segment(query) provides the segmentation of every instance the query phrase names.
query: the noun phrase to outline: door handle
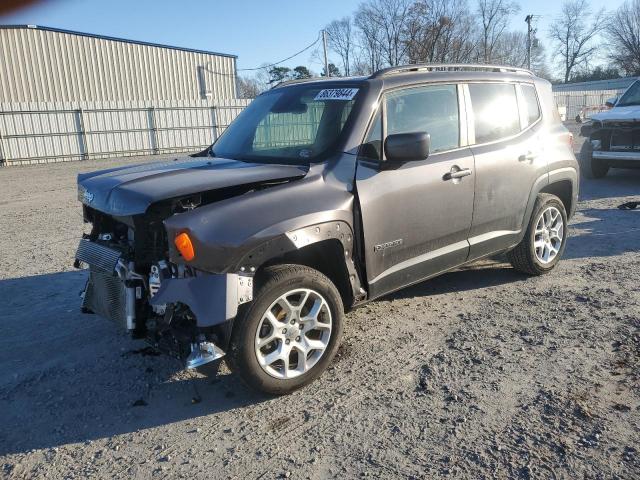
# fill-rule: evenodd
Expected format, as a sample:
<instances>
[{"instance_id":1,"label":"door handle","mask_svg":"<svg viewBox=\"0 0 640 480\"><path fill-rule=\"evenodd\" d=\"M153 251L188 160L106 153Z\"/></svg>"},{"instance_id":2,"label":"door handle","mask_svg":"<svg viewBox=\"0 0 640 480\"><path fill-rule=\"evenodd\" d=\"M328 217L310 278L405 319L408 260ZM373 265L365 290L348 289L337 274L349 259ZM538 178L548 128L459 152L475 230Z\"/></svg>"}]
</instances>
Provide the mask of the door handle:
<instances>
[{"instance_id":1,"label":"door handle","mask_svg":"<svg viewBox=\"0 0 640 480\"><path fill-rule=\"evenodd\" d=\"M451 171L446 173L443 177L443 180L454 180L463 178L472 174L472 170L468 168L466 169L461 169L457 170L454 166Z\"/></svg>"},{"instance_id":2,"label":"door handle","mask_svg":"<svg viewBox=\"0 0 640 480\"><path fill-rule=\"evenodd\" d=\"M525 154L523 154L518 157L519 162L529 161L533 161L537 158L538 154L531 151L529 151Z\"/></svg>"}]
</instances>

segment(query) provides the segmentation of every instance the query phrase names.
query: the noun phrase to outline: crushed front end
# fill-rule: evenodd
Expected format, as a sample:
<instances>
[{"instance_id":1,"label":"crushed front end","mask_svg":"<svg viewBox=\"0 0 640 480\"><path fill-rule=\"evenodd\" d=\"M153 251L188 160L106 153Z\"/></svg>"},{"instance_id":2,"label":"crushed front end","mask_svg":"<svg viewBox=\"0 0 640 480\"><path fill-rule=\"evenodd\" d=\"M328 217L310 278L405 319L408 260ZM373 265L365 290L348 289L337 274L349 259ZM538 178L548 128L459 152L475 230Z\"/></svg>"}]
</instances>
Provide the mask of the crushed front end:
<instances>
[{"instance_id":1,"label":"crushed front end","mask_svg":"<svg viewBox=\"0 0 640 480\"><path fill-rule=\"evenodd\" d=\"M163 221L170 216L193 207L193 202L168 202L152 206L143 214L119 217L104 213L88 205L85 192L80 191L84 220L91 225L91 232L83 236L77 249L75 267L88 269L88 278L82 297L82 310L111 320L137 338L144 338L153 346L166 353L185 361L188 367L195 367L223 357L228 343L232 321L240 304L252 301L253 281L251 274L214 274L201 271L187 265L169 262L169 243Z\"/></svg>"}]
</instances>

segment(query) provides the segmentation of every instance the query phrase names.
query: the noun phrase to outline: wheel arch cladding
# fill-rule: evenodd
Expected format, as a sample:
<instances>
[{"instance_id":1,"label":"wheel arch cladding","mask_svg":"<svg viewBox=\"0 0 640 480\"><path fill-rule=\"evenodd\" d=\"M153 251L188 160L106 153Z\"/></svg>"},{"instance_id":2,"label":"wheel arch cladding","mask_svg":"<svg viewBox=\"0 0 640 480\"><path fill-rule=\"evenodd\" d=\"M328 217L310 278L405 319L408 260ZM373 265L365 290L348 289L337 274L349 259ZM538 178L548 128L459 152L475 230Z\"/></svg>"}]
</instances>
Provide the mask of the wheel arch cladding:
<instances>
[{"instance_id":1,"label":"wheel arch cladding","mask_svg":"<svg viewBox=\"0 0 640 480\"><path fill-rule=\"evenodd\" d=\"M578 177L577 170L572 167L564 167L550 172L538 178L534 183L531 190L521 230L521 235L524 236L530 216L531 216L538 195L542 193L547 193L555 195L559 197L565 207L568 218L571 218L576 209L578 196Z\"/></svg>"},{"instance_id":2,"label":"wheel arch cladding","mask_svg":"<svg viewBox=\"0 0 640 480\"><path fill-rule=\"evenodd\" d=\"M546 193L554 195L558 197L564 205L567 216L571 216L572 208L574 208L573 191L573 187L572 182L568 179L556 181L542 188L539 193Z\"/></svg>"},{"instance_id":3,"label":"wheel arch cladding","mask_svg":"<svg viewBox=\"0 0 640 480\"><path fill-rule=\"evenodd\" d=\"M287 263L293 263L308 266L321 272L332 281L340 293L344 304L347 309L356 301L360 300L365 296L360 281L360 277L353 259L353 249L354 236L350 225L342 221L333 221L312 225L294 230L286 233L262 244L247 253L240 261L237 267L256 271L258 279L260 271L269 266Z\"/></svg>"}]
</instances>

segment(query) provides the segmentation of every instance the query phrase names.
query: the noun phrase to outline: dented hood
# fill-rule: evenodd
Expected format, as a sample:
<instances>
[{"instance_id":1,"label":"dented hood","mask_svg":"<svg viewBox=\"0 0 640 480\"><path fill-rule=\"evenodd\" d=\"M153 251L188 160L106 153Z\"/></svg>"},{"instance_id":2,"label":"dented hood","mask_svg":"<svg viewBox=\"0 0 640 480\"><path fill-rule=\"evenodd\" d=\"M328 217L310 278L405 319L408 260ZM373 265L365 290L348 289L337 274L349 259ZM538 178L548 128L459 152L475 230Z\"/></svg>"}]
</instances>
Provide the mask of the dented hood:
<instances>
[{"instance_id":1,"label":"dented hood","mask_svg":"<svg viewBox=\"0 0 640 480\"><path fill-rule=\"evenodd\" d=\"M130 216L144 213L151 204L162 200L229 187L273 181L300 178L306 174L308 168L303 166L264 164L217 158L182 157L171 161L155 162L85 173L78 175L78 192L79 200L91 207L113 216Z\"/></svg>"},{"instance_id":2,"label":"dented hood","mask_svg":"<svg viewBox=\"0 0 640 480\"><path fill-rule=\"evenodd\" d=\"M610 122L613 121L618 122L623 121L627 121L631 122L636 121L640 121L640 106L634 106L615 107L610 110L599 113L591 116L592 121Z\"/></svg>"}]
</instances>

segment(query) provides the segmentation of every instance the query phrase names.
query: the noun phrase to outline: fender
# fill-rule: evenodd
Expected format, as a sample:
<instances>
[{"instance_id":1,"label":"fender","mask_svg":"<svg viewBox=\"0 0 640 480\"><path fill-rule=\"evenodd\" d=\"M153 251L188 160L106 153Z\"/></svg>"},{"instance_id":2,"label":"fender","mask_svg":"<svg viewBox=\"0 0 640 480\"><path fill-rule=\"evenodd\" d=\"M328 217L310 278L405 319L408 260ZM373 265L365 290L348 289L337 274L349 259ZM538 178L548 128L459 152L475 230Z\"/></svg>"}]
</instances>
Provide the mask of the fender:
<instances>
[{"instance_id":1,"label":"fender","mask_svg":"<svg viewBox=\"0 0 640 480\"><path fill-rule=\"evenodd\" d=\"M349 278L352 297L356 303L362 301L366 296L366 292L362 287L360 276L353 257L354 253L354 235L352 227L345 221L332 221L311 225L287 232L260 245L247 253L235 268L242 272L248 271L253 272L262 265L273 259L318 243L329 240L336 240L340 242L344 256L344 265Z\"/></svg>"},{"instance_id":2,"label":"fender","mask_svg":"<svg viewBox=\"0 0 640 480\"><path fill-rule=\"evenodd\" d=\"M523 221L516 244L520 242L524 236L534 207L537 196L552 184L562 181L569 181L571 184L571 211L567 212L568 219L572 217L576 210L578 198L579 185L578 178L578 172L574 166L568 166L554 169L540 176L534 183L531 189Z\"/></svg>"},{"instance_id":3,"label":"fender","mask_svg":"<svg viewBox=\"0 0 640 480\"><path fill-rule=\"evenodd\" d=\"M265 262L315 243L331 239L338 240L343 247L346 270L349 275L354 300L364 297L360 280L353 258L354 246L353 211L354 197L350 187L337 176L323 174L322 165L313 165L303 179L255 191L198 208L188 212L175 215L164 221L169 241L169 257L172 262L186 264L206 273L221 274L237 273L252 274ZM180 233L187 231L194 245L195 257L190 261L185 261L176 250L172 240Z\"/></svg>"}]
</instances>

